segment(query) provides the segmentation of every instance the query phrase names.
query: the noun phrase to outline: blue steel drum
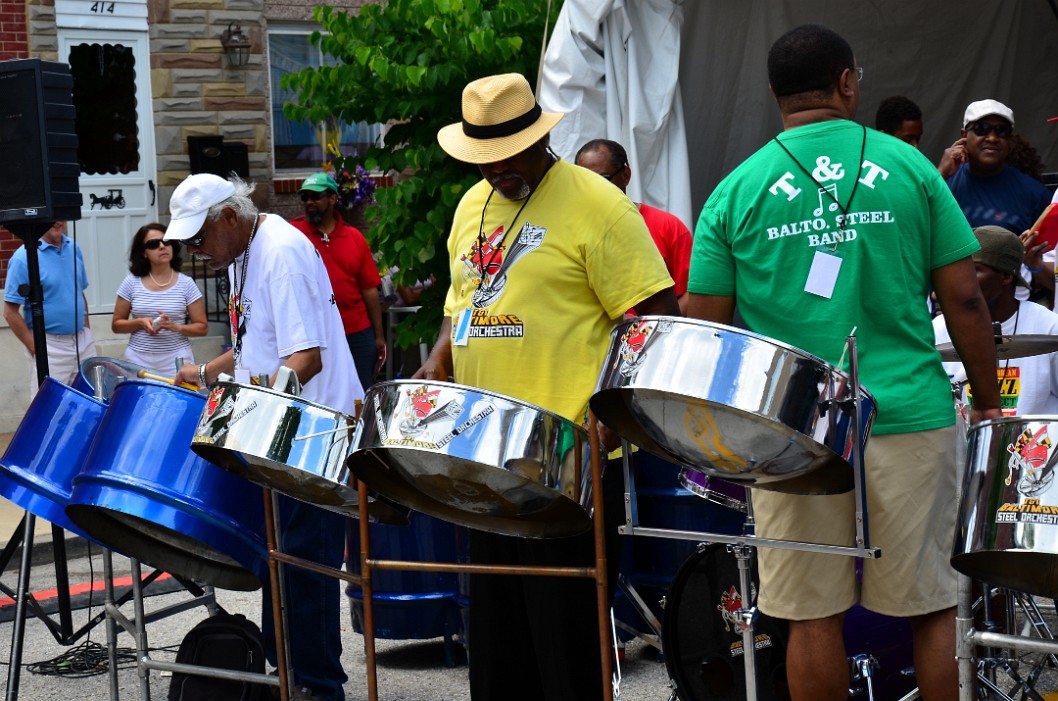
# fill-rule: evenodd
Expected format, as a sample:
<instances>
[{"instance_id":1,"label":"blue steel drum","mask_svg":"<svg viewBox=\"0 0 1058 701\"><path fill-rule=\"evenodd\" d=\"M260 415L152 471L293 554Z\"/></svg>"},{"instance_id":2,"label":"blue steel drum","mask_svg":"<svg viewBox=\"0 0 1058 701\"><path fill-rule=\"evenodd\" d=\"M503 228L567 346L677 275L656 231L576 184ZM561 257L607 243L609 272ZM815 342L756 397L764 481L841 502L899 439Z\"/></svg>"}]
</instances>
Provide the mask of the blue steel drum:
<instances>
[{"instance_id":1,"label":"blue steel drum","mask_svg":"<svg viewBox=\"0 0 1058 701\"><path fill-rule=\"evenodd\" d=\"M84 463L106 410L105 404L47 376L30 405L0 462L0 495L33 514L78 535L87 537L67 516L64 510L69 500L73 481Z\"/></svg>"},{"instance_id":2,"label":"blue steel drum","mask_svg":"<svg viewBox=\"0 0 1058 701\"><path fill-rule=\"evenodd\" d=\"M116 550L162 570L222 588L241 590L256 590L267 571L262 489L194 455L189 446L207 398L201 394L170 385L140 380L128 380L116 386L83 469L75 479L67 514L80 529Z\"/></svg>"},{"instance_id":3,"label":"blue steel drum","mask_svg":"<svg viewBox=\"0 0 1058 701\"><path fill-rule=\"evenodd\" d=\"M447 643L462 627L459 608L456 600L459 590L459 575L452 572L417 572L393 570L372 570L373 612L376 637L387 639L427 639L444 637ZM370 558L375 559L452 563L466 561L467 537L466 529L412 510L407 526L373 525L370 529ZM350 572L360 574L359 522L350 518L347 530L347 567ZM358 585L349 585L345 591L350 598L352 623L355 632L362 634L364 630L362 590Z\"/></svg>"},{"instance_id":4,"label":"blue steel drum","mask_svg":"<svg viewBox=\"0 0 1058 701\"><path fill-rule=\"evenodd\" d=\"M740 534L746 514L736 509L726 508L688 490L680 484L681 467L645 451L638 451L633 458L639 523L643 527L695 531L733 535ZM662 599L666 596L680 565L696 552L698 545L696 541L662 538L622 536L623 544L620 575L634 587L659 621L663 618ZM615 618L633 627L639 623L639 614L622 590L617 590L614 603Z\"/></svg>"}]
</instances>

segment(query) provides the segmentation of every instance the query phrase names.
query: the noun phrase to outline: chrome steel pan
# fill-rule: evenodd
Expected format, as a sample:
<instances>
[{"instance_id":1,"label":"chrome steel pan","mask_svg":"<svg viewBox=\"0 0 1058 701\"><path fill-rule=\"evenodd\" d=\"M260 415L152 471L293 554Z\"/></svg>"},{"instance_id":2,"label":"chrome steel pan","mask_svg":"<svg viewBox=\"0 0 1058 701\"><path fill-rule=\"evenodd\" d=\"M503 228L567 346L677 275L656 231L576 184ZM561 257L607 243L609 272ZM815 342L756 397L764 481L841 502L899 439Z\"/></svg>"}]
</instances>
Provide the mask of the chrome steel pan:
<instances>
[{"instance_id":1,"label":"chrome steel pan","mask_svg":"<svg viewBox=\"0 0 1058 701\"><path fill-rule=\"evenodd\" d=\"M754 487L800 494L842 493L853 488L851 400L847 375L815 356L759 335L722 325L680 318L645 316L616 326L591 408L599 419L631 442L674 462L687 464L716 477ZM859 400L862 450L875 414L875 399L864 389Z\"/></svg>"},{"instance_id":2,"label":"chrome steel pan","mask_svg":"<svg viewBox=\"0 0 1058 701\"><path fill-rule=\"evenodd\" d=\"M974 425L969 430L967 469L964 476L957 531L954 541L952 565L963 574L992 584L1047 597L1058 597L1058 488L1055 484L1055 468L1058 464L1058 417L1048 416L1002 417Z\"/></svg>"},{"instance_id":3,"label":"chrome steel pan","mask_svg":"<svg viewBox=\"0 0 1058 701\"><path fill-rule=\"evenodd\" d=\"M191 443L191 449L204 459L259 485L270 488L306 502L351 516L358 515L358 491L346 465L354 421L345 413L273 389L230 382L219 382L212 386ZM376 500L369 505L369 517L377 522L407 524L406 511Z\"/></svg>"},{"instance_id":4,"label":"chrome steel pan","mask_svg":"<svg viewBox=\"0 0 1058 701\"><path fill-rule=\"evenodd\" d=\"M375 384L368 390L348 462L352 471L383 496L416 510L461 525L502 534L541 538L570 536L587 530L591 524L591 482L587 432L582 427L536 406L483 390L444 382L398 381Z\"/></svg>"}]
</instances>

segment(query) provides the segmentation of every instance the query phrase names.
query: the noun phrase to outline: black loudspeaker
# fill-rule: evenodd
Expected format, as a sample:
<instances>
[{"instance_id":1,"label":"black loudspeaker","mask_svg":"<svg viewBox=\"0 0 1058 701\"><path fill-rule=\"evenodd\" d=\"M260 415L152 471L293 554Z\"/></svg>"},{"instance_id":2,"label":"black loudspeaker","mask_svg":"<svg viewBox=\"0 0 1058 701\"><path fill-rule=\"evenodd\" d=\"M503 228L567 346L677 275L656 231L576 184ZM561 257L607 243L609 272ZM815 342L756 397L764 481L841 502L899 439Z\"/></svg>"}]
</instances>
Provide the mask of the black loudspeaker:
<instances>
[{"instance_id":1,"label":"black loudspeaker","mask_svg":"<svg viewBox=\"0 0 1058 701\"><path fill-rule=\"evenodd\" d=\"M214 174L226 178L233 172L244 179L249 177L248 154L248 148L246 144L241 142L234 142L224 143L224 136L188 136L188 150L191 174L206 173Z\"/></svg>"},{"instance_id":2,"label":"black loudspeaker","mask_svg":"<svg viewBox=\"0 0 1058 701\"><path fill-rule=\"evenodd\" d=\"M223 136L189 136L187 140L191 174L209 173L223 177L227 175L224 161Z\"/></svg>"},{"instance_id":3,"label":"black loudspeaker","mask_svg":"<svg viewBox=\"0 0 1058 701\"><path fill-rule=\"evenodd\" d=\"M82 196L79 190L78 142L75 125L75 110L72 99L73 80L68 65L36 59L20 59L0 62L0 120L0 225L81 219Z\"/></svg>"}]
</instances>

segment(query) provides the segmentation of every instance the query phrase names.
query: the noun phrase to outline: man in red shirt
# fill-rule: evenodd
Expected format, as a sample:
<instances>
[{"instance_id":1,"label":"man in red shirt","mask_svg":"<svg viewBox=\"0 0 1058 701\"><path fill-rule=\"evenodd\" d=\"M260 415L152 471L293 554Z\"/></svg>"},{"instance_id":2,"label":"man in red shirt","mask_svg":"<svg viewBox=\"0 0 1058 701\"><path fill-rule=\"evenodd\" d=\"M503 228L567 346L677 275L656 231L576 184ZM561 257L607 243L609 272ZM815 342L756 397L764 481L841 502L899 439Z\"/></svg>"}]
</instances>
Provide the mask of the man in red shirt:
<instances>
[{"instance_id":1,"label":"man in red shirt","mask_svg":"<svg viewBox=\"0 0 1058 701\"><path fill-rule=\"evenodd\" d=\"M693 238L685 224L675 215L643 203L636 204L675 284L674 288L679 304L681 313L685 312L689 265ZM584 144L575 156L574 164L597 173L625 192L631 178L631 172L625 149L617 142L605 139L595 139Z\"/></svg>"},{"instance_id":2,"label":"man in red shirt","mask_svg":"<svg viewBox=\"0 0 1058 701\"><path fill-rule=\"evenodd\" d=\"M305 215L292 219L290 223L305 234L321 255L329 276L359 379L364 389L373 384L377 365L385 357L386 345L378 287L381 283L380 275L365 238L359 230L344 222L340 213L336 208L338 187L334 178L325 173L316 173L306 178L299 191L305 210Z\"/></svg>"}]
</instances>

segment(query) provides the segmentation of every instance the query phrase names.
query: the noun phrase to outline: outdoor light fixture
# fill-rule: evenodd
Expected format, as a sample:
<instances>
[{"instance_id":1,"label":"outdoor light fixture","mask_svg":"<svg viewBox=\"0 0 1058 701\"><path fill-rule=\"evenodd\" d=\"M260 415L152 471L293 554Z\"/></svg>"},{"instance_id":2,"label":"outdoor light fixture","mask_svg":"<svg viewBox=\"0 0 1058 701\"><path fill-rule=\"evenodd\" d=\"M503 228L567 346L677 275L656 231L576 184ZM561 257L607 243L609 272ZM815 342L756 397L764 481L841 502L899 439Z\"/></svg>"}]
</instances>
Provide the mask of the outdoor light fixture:
<instances>
[{"instance_id":1,"label":"outdoor light fixture","mask_svg":"<svg viewBox=\"0 0 1058 701\"><path fill-rule=\"evenodd\" d=\"M231 22L221 36L220 40L231 66L236 67L245 66L249 61L251 42L248 36L244 34L239 23Z\"/></svg>"}]
</instances>

